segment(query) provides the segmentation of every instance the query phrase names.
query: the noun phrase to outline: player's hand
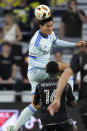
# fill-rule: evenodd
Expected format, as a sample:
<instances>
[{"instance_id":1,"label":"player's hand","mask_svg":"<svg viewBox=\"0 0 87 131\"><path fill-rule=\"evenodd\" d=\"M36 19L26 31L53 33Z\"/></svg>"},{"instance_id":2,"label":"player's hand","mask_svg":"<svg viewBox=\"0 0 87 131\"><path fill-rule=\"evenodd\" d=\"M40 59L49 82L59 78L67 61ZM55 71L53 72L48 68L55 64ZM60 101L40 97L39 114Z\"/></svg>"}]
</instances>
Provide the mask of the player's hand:
<instances>
[{"instance_id":1,"label":"player's hand","mask_svg":"<svg viewBox=\"0 0 87 131\"><path fill-rule=\"evenodd\" d=\"M52 117L56 111L57 112L60 107L60 98L59 101L56 97L53 102L48 106L48 110L51 115Z\"/></svg>"},{"instance_id":2,"label":"player's hand","mask_svg":"<svg viewBox=\"0 0 87 131\"><path fill-rule=\"evenodd\" d=\"M76 43L76 47L86 46L86 42L85 41L81 41Z\"/></svg>"},{"instance_id":3,"label":"player's hand","mask_svg":"<svg viewBox=\"0 0 87 131\"><path fill-rule=\"evenodd\" d=\"M14 131L13 126L9 126L8 128L7 126L7 131Z\"/></svg>"}]
</instances>

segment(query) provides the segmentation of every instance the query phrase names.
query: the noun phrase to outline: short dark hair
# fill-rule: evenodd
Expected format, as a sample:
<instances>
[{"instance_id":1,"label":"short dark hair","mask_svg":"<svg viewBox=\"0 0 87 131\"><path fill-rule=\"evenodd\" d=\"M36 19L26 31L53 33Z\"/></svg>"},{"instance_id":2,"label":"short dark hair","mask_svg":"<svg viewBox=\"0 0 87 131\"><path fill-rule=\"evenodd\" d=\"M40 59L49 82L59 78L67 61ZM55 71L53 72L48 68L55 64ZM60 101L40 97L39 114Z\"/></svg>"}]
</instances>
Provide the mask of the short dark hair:
<instances>
[{"instance_id":1,"label":"short dark hair","mask_svg":"<svg viewBox=\"0 0 87 131\"><path fill-rule=\"evenodd\" d=\"M57 74L59 72L59 68L57 63L54 61L52 61L47 64L46 72L49 74Z\"/></svg>"},{"instance_id":2,"label":"short dark hair","mask_svg":"<svg viewBox=\"0 0 87 131\"><path fill-rule=\"evenodd\" d=\"M8 42L6 41L2 43L2 48L3 46L7 46L11 47L11 44Z\"/></svg>"},{"instance_id":3,"label":"short dark hair","mask_svg":"<svg viewBox=\"0 0 87 131\"><path fill-rule=\"evenodd\" d=\"M43 20L39 20L39 25L42 25L43 26L46 22L53 21L53 16L51 15L50 17Z\"/></svg>"}]
</instances>

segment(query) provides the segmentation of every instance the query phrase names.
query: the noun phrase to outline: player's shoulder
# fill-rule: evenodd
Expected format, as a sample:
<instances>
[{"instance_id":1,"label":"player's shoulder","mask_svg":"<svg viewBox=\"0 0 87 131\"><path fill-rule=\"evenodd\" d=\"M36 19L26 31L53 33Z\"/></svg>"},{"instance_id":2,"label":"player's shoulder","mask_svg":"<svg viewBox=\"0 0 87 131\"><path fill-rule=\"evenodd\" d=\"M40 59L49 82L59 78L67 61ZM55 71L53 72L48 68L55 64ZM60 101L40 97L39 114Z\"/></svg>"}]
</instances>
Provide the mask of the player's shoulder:
<instances>
[{"instance_id":1,"label":"player's shoulder","mask_svg":"<svg viewBox=\"0 0 87 131\"><path fill-rule=\"evenodd\" d=\"M55 34L53 30L51 35L54 36Z\"/></svg>"},{"instance_id":2,"label":"player's shoulder","mask_svg":"<svg viewBox=\"0 0 87 131\"><path fill-rule=\"evenodd\" d=\"M37 37L39 34L39 30L37 30L34 34L32 38L33 40L33 38L37 38Z\"/></svg>"},{"instance_id":3,"label":"player's shoulder","mask_svg":"<svg viewBox=\"0 0 87 131\"><path fill-rule=\"evenodd\" d=\"M31 42L39 41L37 40L42 38L41 37L41 36L39 32L40 32L38 29L38 32L37 30L31 39L30 43Z\"/></svg>"},{"instance_id":4,"label":"player's shoulder","mask_svg":"<svg viewBox=\"0 0 87 131\"><path fill-rule=\"evenodd\" d=\"M54 31L53 30L51 36L53 40L54 41L57 39Z\"/></svg>"}]
</instances>

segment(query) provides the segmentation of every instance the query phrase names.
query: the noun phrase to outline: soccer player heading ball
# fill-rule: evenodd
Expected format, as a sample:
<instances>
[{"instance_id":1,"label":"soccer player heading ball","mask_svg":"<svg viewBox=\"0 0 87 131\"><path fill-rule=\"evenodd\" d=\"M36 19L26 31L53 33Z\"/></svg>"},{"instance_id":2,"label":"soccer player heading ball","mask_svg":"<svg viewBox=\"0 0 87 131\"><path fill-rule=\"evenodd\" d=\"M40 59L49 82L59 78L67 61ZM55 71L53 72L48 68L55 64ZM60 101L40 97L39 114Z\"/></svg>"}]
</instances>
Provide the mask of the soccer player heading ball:
<instances>
[{"instance_id":1,"label":"soccer player heading ball","mask_svg":"<svg viewBox=\"0 0 87 131\"><path fill-rule=\"evenodd\" d=\"M31 89L32 97L32 101L33 101L35 90L38 83L47 78L48 78L48 74L46 72L46 66L50 59L50 51L52 47L52 46L56 46L71 47L86 45L85 44L84 40L77 43L72 43L61 40L60 40L56 37L54 32L53 31L53 17L51 13L51 11L49 7L45 5L39 5L35 10L35 15L39 22L40 30L37 31L32 38L29 45L29 57L28 64L29 62L28 71L28 78L31 84L32 90ZM17 131L25 122L29 120L33 113L34 114L36 112L38 107L34 107L33 103L30 103L32 104L28 106L23 110L16 123L12 128L9 127L8 130L9 131ZM66 66L62 63L63 64L58 63L60 70L64 71L63 70L68 66ZM13 129L11 130L9 129Z\"/></svg>"}]
</instances>

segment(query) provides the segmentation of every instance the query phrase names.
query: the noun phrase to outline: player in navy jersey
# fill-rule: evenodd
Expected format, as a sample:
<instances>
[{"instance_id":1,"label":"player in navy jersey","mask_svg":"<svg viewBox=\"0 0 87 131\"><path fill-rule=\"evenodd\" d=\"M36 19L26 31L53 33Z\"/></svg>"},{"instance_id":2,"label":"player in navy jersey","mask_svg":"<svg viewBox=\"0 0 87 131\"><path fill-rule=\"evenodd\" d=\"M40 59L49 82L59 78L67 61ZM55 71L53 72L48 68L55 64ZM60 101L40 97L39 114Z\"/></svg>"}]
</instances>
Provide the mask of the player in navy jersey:
<instances>
[{"instance_id":1,"label":"player in navy jersey","mask_svg":"<svg viewBox=\"0 0 87 131\"><path fill-rule=\"evenodd\" d=\"M41 103L40 110L39 108L39 113L38 113L40 118L43 125L43 129L41 130L46 131L59 131L57 130L66 131L73 131L73 124L70 124L69 118L66 110L66 99L68 102L68 104L74 106L75 104L75 99L72 93L72 89L69 83L66 87L61 98L61 106L59 111L53 116L51 116L47 110L48 105L53 101L56 91L56 89L58 81L57 76L59 71L58 66L56 62L52 61L47 64L47 73L49 74L49 78L47 78L40 83L36 88L35 94L33 102L34 106L39 105L37 104Z\"/></svg>"}]
</instances>

